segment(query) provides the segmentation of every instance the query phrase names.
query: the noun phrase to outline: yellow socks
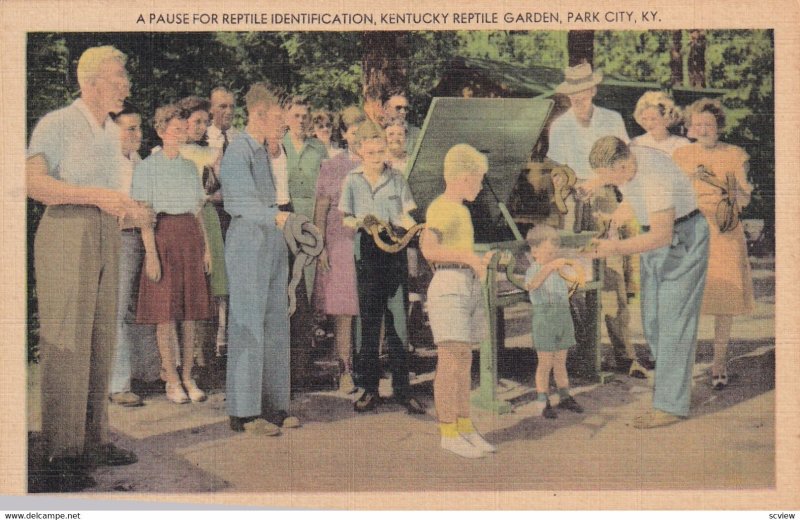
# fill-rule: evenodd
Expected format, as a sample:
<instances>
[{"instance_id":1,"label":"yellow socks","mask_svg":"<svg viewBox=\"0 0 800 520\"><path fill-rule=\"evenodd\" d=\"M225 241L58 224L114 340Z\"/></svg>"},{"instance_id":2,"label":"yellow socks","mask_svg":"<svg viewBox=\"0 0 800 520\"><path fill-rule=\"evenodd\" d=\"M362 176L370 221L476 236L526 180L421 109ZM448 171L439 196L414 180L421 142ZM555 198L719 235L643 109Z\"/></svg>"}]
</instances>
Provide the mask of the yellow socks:
<instances>
[{"instance_id":1,"label":"yellow socks","mask_svg":"<svg viewBox=\"0 0 800 520\"><path fill-rule=\"evenodd\" d=\"M463 418L459 417L456 424L457 432L466 434L471 433L475 431L474 426L470 418Z\"/></svg>"},{"instance_id":2,"label":"yellow socks","mask_svg":"<svg viewBox=\"0 0 800 520\"><path fill-rule=\"evenodd\" d=\"M443 438L455 438L459 436L459 434L456 423L440 423L439 425L441 434Z\"/></svg>"}]
</instances>

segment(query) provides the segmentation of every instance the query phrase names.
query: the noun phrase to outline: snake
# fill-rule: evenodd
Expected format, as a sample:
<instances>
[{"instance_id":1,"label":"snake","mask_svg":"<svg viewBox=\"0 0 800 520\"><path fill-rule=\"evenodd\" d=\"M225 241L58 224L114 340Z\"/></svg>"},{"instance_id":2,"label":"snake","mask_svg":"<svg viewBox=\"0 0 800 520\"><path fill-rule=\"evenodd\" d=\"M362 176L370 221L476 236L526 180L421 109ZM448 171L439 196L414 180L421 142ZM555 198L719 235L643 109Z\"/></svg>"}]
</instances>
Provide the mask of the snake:
<instances>
[{"instance_id":1,"label":"snake","mask_svg":"<svg viewBox=\"0 0 800 520\"><path fill-rule=\"evenodd\" d=\"M696 177L701 181L711 185L719 189L723 197L717 206L715 214L715 219L721 233L725 233L736 228L739 222L740 208L734 196L735 190L735 178L730 173L726 174L725 181L720 181L717 176L703 165L699 165L695 172Z\"/></svg>"},{"instance_id":2,"label":"snake","mask_svg":"<svg viewBox=\"0 0 800 520\"><path fill-rule=\"evenodd\" d=\"M415 236L425 228L425 223L416 224L409 229L402 237L398 236L390 225L382 221L373 215L366 215L362 222L362 226L372 237L379 249L392 254L397 253L406 247ZM385 231L391 241L391 243L385 241L380 235Z\"/></svg>"},{"instance_id":3,"label":"snake","mask_svg":"<svg viewBox=\"0 0 800 520\"><path fill-rule=\"evenodd\" d=\"M551 176L554 182L554 202L560 214L564 214L568 213L568 209L566 205L566 200L574 188L577 181L576 173L569 167L565 165L561 165L554 167L551 171ZM555 179L563 176L563 185L559 188L555 188Z\"/></svg>"},{"instance_id":4,"label":"snake","mask_svg":"<svg viewBox=\"0 0 800 520\"><path fill-rule=\"evenodd\" d=\"M290 251L295 257L292 267L292 276L287 288L289 300L289 317L293 315L296 309L296 290L302 278L304 268L320 255L324 246L323 236L317 227L304 215L291 213L288 217L283 229L284 238Z\"/></svg>"},{"instance_id":5,"label":"snake","mask_svg":"<svg viewBox=\"0 0 800 520\"><path fill-rule=\"evenodd\" d=\"M571 259L565 259L566 265L559 268L557 272L561 278L565 280L569 285L569 289L568 296L572 296L578 289L585 286L587 281L587 277L584 267L579 261ZM496 263L505 265L505 270L507 278L513 285L527 292L528 290L524 279L516 274L514 270L516 264L516 260L513 254L509 251L501 251Z\"/></svg>"}]
</instances>

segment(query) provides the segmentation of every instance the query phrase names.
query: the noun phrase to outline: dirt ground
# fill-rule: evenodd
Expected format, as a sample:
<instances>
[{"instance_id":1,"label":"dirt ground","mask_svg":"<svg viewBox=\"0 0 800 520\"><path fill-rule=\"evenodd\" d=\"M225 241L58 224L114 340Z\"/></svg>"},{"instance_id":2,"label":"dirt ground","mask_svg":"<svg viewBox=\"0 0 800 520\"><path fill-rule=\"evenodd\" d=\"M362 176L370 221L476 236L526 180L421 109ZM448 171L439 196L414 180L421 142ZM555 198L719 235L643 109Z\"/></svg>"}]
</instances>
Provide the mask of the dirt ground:
<instances>
[{"instance_id":1,"label":"dirt ground","mask_svg":"<svg viewBox=\"0 0 800 520\"><path fill-rule=\"evenodd\" d=\"M586 408L583 415L560 410L558 420L548 420L535 415L532 390L535 359L525 327L530 322L524 305L507 311L508 346L500 363L501 396L513 403L513 414L496 415L476 409L475 422L488 440L498 446L498 454L477 460L462 459L440 449L432 396L435 350L418 350L413 362L415 390L429 410L426 416L409 416L399 405L385 405L373 413L357 414L351 409L354 398L331 391L305 392L293 399L292 410L304 424L275 438L234 433L229 429L219 373L205 381L213 386L207 403L171 405L161 392L148 395L145 407L133 408L109 407L114 442L139 454L137 465L96 470L97 486L85 492L154 493L332 492L339 493L406 491L619 490L750 489L775 487L775 297L774 260L753 260L757 305L754 315L735 319L729 362L730 386L720 393L710 388L712 319L702 318L695 371L691 418L670 427L652 430L635 430L629 425L633 416L649 407L652 380L637 380L621 374L605 385L574 381L575 398ZM29 383L30 466L34 471L40 462L37 374L33 366ZM636 348L645 348L636 301L631 324ZM381 389L389 392L389 380L383 380ZM30 491L38 490L34 474Z\"/></svg>"}]
</instances>

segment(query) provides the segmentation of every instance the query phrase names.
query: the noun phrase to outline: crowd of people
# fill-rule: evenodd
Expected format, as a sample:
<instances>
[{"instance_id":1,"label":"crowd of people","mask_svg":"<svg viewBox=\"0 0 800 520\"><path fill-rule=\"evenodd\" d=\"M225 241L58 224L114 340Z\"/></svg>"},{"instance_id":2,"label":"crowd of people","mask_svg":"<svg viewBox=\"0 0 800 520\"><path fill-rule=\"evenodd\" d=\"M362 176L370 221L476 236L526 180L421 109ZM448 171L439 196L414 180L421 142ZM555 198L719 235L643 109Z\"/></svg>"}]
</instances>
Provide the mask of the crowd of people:
<instances>
[{"instance_id":1,"label":"crowd of people","mask_svg":"<svg viewBox=\"0 0 800 520\"><path fill-rule=\"evenodd\" d=\"M415 269L417 252L388 252L377 244L364 222L376 219L398 232L413 228L416 205L408 183L407 161L420 131L404 119L410 108L405 95L366 89L364 107L350 106L338 114L315 111L303 97L287 96L264 82L251 85L244 96L247 118L244 129L234 128L235 95L223 86L212 89L208 99L193 96L157 108L151 122L162 143L141 160L142 125L147 116L124 102L130 93L125 54L110 46L87 49L78 61L79 100L44 117L34 129L27 153L28 196L48 206L37 231L34 252L41 327L42 415L50 471L76 490L92 485L91 471L96 465L133 464L137 456L108 442L107 405L140 406L144 400L132 391L131 379L163 380L167 399L177 404L202 402L207 396L192 377L194 364L204 364L207 351L226 358L225 397L230 429L272 436L301 423L290 411L292 384L309 375L314 313L332 316L341 393L363 391L352 405L359 414L382 405L380 346L387 348L394 400L413 414L427 413L410 386L407 340L408 272ZM665 426L688 416L699 313L715 316L713 387L727 386L726 355L733 316L753 311L753 293L742 227L736 225L739 209L748 203L747 156L742 149L718 141L726 119L720 102L701 98L682 114L665 92L647 92L638 102L633 116L646 133L630 141L620 114L593 104L602 75L586 64L568 68L556 92L569 97L571 108L551 124L549 158L574 170L579 183L568 203L568 227L575 231L607 229L583 255L607 259L602 305L617 360L632 377L643 377L655 369L653 411L633 421L640 428ZM474 459L497 450L477 432L470 418L472 351L487 335L481 290L490 256L475 255L472 220L464 202L474 201L491 166L485 155L466 142L450 148L441 167L446 190L428 207L418 250L435 271L427 293L428 314L438 357L433 396L444 450ZM574 323L569 306L581 304L560 275L567 264L557 230L540 223L527 234L531 263L526 279L532 305L532 343L537 351L536 404L543 418L556 418L556 409L584 412L570 392L566 358L584 324ZM315 223L325 243L317 259L304 267L290 318L287 293L294 257L285 240L298 218ZM639 254L643 328L653 357L639 359L630 339L628 303ZM668 131L683 120L693 142ZM550 371L555 375L558 404L550 404Z\"/></svg>"}]
</instances>

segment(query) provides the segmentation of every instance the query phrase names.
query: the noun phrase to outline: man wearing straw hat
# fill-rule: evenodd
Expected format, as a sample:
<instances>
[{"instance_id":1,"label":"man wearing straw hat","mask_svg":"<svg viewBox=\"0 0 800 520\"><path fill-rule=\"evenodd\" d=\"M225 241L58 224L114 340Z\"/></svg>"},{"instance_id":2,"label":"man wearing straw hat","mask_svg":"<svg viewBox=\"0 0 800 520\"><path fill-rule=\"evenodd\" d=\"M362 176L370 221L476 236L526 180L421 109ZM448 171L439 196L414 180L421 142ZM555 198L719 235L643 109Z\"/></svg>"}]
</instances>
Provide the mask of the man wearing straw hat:
<instances>
[{"instance_id":1,"label":"man wearing straw hat","mask_svg":"<svg viewBox=\"0 0 800 520\"><path fill-rule=\"evenodd\" d=\"M590 64L583 63L565 69L565 80L556 88L555 93L566 95L570 102L570 108L552 123L549 132L549 144L548 157L556 162L571 167L576 173L579 194L580 184L596 177L589 163L590 148L599 138L610 135L617 137L626 143L630 141L620 113L594 105L593 99L597 93L597 87L603 80L602 71L593 71ZM638 363L628 329L630 318L627 303L627 292L623 258L607 260L605 274L605 284L602 302L609 337L613 345L617 368L629 370L629 374L638 377L646 377L645 370ZM572 225L574 232L598 229L593 208L607 214L617 207L616 193L610 189L601 189L593 200L571 197L566 201L568 210L566 226Z\"/></svg>"}]
</instances>

